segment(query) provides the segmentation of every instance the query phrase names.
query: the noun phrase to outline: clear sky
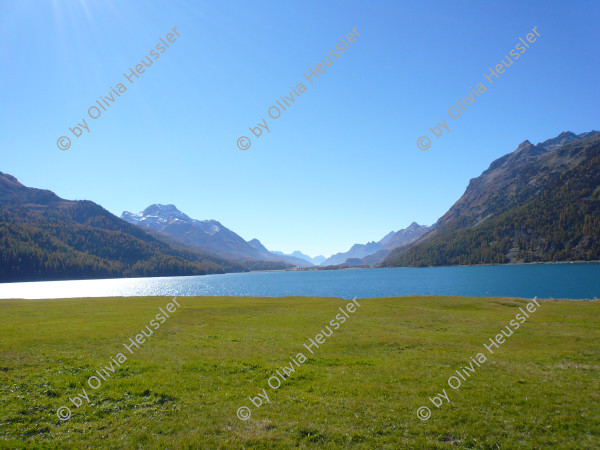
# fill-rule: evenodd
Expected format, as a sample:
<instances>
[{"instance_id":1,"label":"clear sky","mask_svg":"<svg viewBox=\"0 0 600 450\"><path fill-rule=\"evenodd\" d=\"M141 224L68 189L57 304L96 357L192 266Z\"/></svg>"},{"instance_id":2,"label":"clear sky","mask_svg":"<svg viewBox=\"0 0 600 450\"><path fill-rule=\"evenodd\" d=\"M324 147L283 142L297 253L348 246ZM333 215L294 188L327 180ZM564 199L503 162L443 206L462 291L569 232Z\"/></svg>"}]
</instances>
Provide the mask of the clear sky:
<instances>
[{"instance_id":1,"label":"clear sky","mask_svg":"<svg viewBox=\"0 0 600 450\"><path fill-rule=\"evenodd\" d=\"M347 249L354 243L376 240L411 223L432 224L462 195L470 179L479 175L493 160L515 149L524 139L537 143L567 130L577 133L599 128L600 1L484 1L232 1L0 0L0 171L14 175L27 186L50 189L66 199L91 199L118 216L124 210L138 212L153 203L171 203L195 219L216 219L246 239L259 238L268 249L329 255ZM536 27L540 36L491 84L484 76ZM124 78L175 28L179 35L132 84ZM355 28L359 35L312 84L305 77ZM447 109L482 81L488 89L457 119L449 118ZM307 87L276 120L267 111L300 83ZM88 116L88 109L110 93L115 98L97 120ZM249 129L264 120L270 131L256 138ZM450 129L437 138L428 130L444 120ZM89 130L77 139L69 129L85 120ZM64 152L56 147L59 136L69 136L73 145ZM237 148L238 137L249 136L253 145L244 152ZM425 152L416 147L418 137L431 137L431 147ZM118 82L127 89L116 96Z\"/></svg>"}]
</instances>

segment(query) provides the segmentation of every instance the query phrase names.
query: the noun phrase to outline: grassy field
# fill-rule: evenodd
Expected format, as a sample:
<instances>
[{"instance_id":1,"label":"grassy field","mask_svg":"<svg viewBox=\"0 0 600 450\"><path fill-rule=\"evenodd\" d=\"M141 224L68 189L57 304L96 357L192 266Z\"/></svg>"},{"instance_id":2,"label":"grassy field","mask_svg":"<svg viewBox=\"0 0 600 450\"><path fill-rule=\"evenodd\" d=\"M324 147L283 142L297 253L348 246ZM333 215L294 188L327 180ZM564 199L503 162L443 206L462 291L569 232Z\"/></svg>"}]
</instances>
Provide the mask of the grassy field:
<instances>
[{"instance_id":1,"label":"grassy field","mask_svg":"<svg viewBox=\"0 0 600 450\"><path fill-rule=\"evenodd\" d=\"M173 299L150 298L0 301L0 447L33 448L336 448L600 448L600 302L566 301L539 301L541 307L491 354L483 347L528 304L528 299L428 297L357 299L361 306L311 354L305 347L349 302L330 298L268 298L178 297L179 307L132 355L124 347ZM480 353L488 358L456 390L449 387L448 379ZM104 381L94 391L86 381L107 365L119 352L128 358ZM436 408L429 399L444 389L450 401ZM72 419L61 422L56 413L61 406L71 407ZM285 378L275 390L266 382L278 370ZM89 398L77 409L70 400L84 389ZM431 418L423 422L415 414L421 405L431 408ZM249 401L261 392L271 400L258 408ZM248 421L239 420L235 411L246 405L252 414ZM301 352L309 359L297 365L290 359ZM282 368L292 363L296 371L287 377Z\"/></svg>"}]
</instances>

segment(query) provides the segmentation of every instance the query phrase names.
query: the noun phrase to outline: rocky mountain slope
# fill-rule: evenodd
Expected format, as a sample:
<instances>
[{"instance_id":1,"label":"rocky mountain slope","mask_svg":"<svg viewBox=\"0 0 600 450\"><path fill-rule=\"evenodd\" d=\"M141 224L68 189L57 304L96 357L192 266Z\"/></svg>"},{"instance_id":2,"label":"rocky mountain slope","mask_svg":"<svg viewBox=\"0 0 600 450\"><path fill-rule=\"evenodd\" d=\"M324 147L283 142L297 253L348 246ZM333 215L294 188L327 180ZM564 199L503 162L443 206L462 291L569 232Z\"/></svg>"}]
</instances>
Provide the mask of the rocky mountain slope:
<instances>
[{"instance_id":1,"label":"rocky mountain slope","mask_svg":"<svg viewBox=\"0 0 600 450\"><path fill-rule=\"evenodd\" d=\"M286 254L282 252L278 251L272 251L272 253L279 255L287 256L302 259L309 262L314 265L318 265L325 261L326 257L322 255L319 255L315 257L311 257L305 254L300 251L295 251L290 254Z\"/></svg>"},{"instance_id":2,"label":"rocky mountain slope","mask_svg":"<svg viewBox=\"0 0 600 450\"><path fill-rule=\"evenodd\" d=\"M471 180L464 194L436 224L432 231L411 245L393 251L384 262L384 266L415 266L550 261L600 260L600 133L592 131L577 135L567 132L536 145L524 140L515 151L496 160L478 177Z\"/></svg>"},{"instance_id":3,"label":"rocky mountain slope","mask_svg":"<svg viewBox=\"0 0 600 450\"><path fill-rule=\"evenodd\" d=\"M238 261L257 260L286 263L301 267L307 267L313 265L302 259L277 255L270 252L256 239L246 242L242 237L215 220L199 220L193 219L180 211L173 205L153 204L140 213L123 212L121 218L127 222L142 228L156 231L166 235L186 246L210 252L225 258L233 259Z\"/></svg>"},{"instance_id":4,"label":"rocky mountain slope","mask_svg":"<svg viewBox=\"0 0 600 450\"><path fill-rule=\"evenodd\" d=\"M372 265L383 261L390 251L398 247L412 243L429 231L430 227L420 225L414 222L408 227L395 232L390 232L378 242L373 241L366 244L355 244L346 252L335 254L321 263L322 266L335 265L343 264L349 259L353 260L353 265L358 265L360 260L365 264Z\"/></svg>"},{"instance_id":5,"label":"rocky mountain slope","mask_svg":"<svg viewBox=\"0 0 600 450\"><path fill-rule=\"evenodd\" d=\"M140 229L123 221L91 201L73 201L62 199L51 191L25 187L15 177L0 172L0 281L23 281L152 276L195 275L233 271L244 271L254 268L280 268L286 265L269 263L241 264L207 252L196 250L192 251L163 242Z\"/></svg>"}]
</instances>

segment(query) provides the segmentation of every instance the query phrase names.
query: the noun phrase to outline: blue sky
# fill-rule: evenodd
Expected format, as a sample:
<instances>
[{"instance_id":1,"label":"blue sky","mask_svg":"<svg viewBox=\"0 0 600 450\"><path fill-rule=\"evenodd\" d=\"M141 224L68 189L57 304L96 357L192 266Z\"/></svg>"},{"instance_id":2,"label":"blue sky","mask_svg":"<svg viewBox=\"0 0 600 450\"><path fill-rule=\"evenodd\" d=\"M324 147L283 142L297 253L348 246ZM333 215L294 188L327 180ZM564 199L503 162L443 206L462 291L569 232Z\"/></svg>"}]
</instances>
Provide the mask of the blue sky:
<instances>
[{"instance_id":1,"label":"blue sky","mask_svg":"<svg viewBox=\"0 0 600 450\"><path fill-rule=\"evenodd\" d=\"M25 185L50 189L66 199L91 199L119 216L123 210L138 211L153 203L172 203L194 219L216 219L246 239L259 238L268 249L330 255L348 249L353 243L376 240L415 221L432 225L463 193L470 179L479 175L493 160L515 149L525 139L537 143L567 130L577 133L599 128L599 3L594 1L484 2L324 1L218 1L0 0L0 171L14 175ZM87 110L114 88L175 26L181 35L125 90L97 120L89 118ZM540 36L492 85L483 76L518 44L536 26ZM311 84L304 78L355 26L360 36ZM457 120L449 119L447 110L481 81L489 88ZM307 88L278 119L271 119L266 111L301 82ZM436 139L428 129L446 118L450 130ZM77 139L69 130L85 117L90 130ZM256 139L249 131L265 118L271 131ZM66 152L56 148L59 136L70 136L73 145ZM235 146L239 136L250 136L253 145L244 152ZM433 140L428 151L420 151L415 144L423 134Z\"/></svg>"}]
</instances>

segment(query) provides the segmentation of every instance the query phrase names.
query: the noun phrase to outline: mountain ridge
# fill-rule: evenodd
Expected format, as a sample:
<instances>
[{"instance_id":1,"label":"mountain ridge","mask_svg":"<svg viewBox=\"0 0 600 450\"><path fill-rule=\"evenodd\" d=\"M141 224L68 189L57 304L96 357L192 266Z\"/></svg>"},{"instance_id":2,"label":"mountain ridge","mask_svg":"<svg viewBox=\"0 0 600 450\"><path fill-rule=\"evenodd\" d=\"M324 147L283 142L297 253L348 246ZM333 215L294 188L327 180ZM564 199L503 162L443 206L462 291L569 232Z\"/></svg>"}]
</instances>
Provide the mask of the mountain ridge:
<instances>
[{"instance_id":1,"label":"mountain ridge","mask_svg":"<svg viewBox=\"0 0 600 450\"><path fill-rule=\"evenodd\" d=\"M23 186L13 175L0 173L0 281L25 281L153 276L196 275L249 270L253 268L282 268L282 266L270 263L237 263L207 252L189 250L160 241L139 228L123 221L93 202L87 200L77 201L62 199L51 191Z\"/></svg>"},{"instance_id":2,"label":"mountain ridge","mask_svg":"<svg viewBox=\"0 0 600 450\"><path fill-rule=\"evenodd\" d=\"M338 265L346 263L348 259L353 260L351 265L359 265L359 259L364 264L373 265L383 261L390 251L395 248L410 244L419 238L430 230L429 226L420 225L413 221L407 228L386 234L380 241L372 241L365 244L354 244L348 251L335 254L328 258L320 264L321 266Z\"/></svg>"},{"instance_id":3,"label":"mountain ridge","mask_svg":"<svg viewBox=\"0 0 600 450\"><path fill-rule=\"evenodd\" d=\"M159 204L153 204L139 213L124 211L121 216L124 221L145 229L150 229L167 235L184 245L210 252L222 257L239 261L253 260L273 262L281 262L300 267L308 267L312 264L302 259L274 254L270 252L256 239L247 242L240 236L216 220L199 220L191 218L179 210L172 204L165 205Z\"/></svg>"},{"instance_id":4,"label":"mountain ridge","mask_svg":"<svg viewBox=\"0 0 600 450\"><path fill-rule=\"evenodd\" d=\"M300 251L296 250L289 254L279 251L272 251L272 253L279 255L298 258L305 260L316 266L325 261L326 257L322 255L319 255L315 257L311 257L307 255Z\"/></svg>"},{"instance_id":5,"label":"mountain ridge","mask_svg":"<svg viewBox=\"0 0 600 450\"><path fill-rule=\"evenodd\" d=\"M556 137L535 145L525 140L514 151L495 160L479 177L471 179L464 193L436 223L431 231L407 247L395 250L383 261L382 266L411 266L555 261L600 259L600 244L598 237L600 226L600 133L594 130L577 135L566 131Z\"/></svg>"}]
</instances>

